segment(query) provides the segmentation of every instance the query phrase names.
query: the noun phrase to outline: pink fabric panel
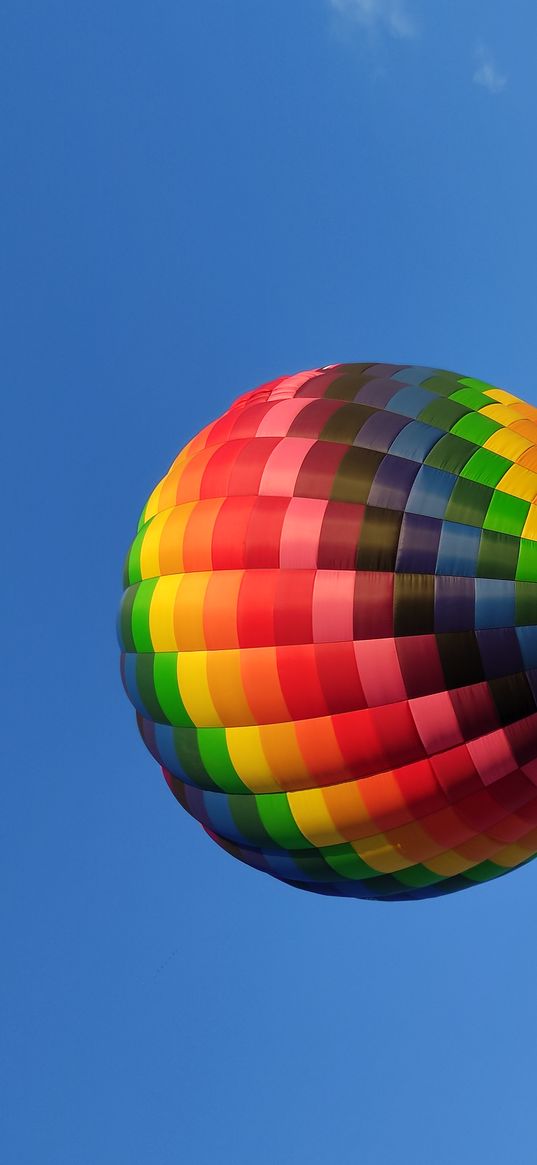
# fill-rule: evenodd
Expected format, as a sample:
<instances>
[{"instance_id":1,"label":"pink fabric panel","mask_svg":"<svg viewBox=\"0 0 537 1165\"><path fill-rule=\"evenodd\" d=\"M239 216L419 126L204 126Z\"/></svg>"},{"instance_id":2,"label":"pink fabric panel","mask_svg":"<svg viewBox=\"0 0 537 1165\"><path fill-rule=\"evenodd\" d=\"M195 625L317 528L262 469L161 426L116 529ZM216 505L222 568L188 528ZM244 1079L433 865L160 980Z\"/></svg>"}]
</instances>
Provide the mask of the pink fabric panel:
<instances>
[{"instance_id":1,"label":"pink fabric panel","mask_svg":"<svg viewBox=\"0 0 537 1165\"><path fill-rule=\"evenodd\" d=\"M468 750L484 784L488 786L518 768L503 728L468 743Z\"/></svg>"},{"instance_id":2,"label":"pink fabric panel","mask_svg":"<svg viewBox=\"0 0 537 1165\"><path fill-rule=\"evenodd\" d=\"M315 443L313 439L298 438L293 440L282 440L271 453L266 463L260 482L259 495L286 497L292 496L300 469L307 454Z\"/></svg>"},{"instance_id":3,"label":"pink fabric panel","mask_svg":"<svg viewBox=\"0 0 537 1165\"><path fill-rule=\"evenodd\" d=\"M307 398L292 398L287 400L282 400L269 406L266 414L260 422L257 431L257 436L286 436L297 415L310 403Z\"/></svg>"},{"instance_id":4,"label":"pink fabric panel","mask_svg":"<svg viewBox=\"0 0 537 1165\"><path fill-rule=\"evenodd\" d=\"M273 400L289 398L308 380L324 371L325 370L316 368L294 375L284 379L271 391L269 399Z\"/></svg>"},{"instance_id":5,"label":"pink fabric panel","mask_svg":"<svg viewBox=\"0 0 537 1165\"><path fill-rule=\"evenodd\" d=\"M353 641L353 631L354 573L347 571L317 571L313 594L313 642L330 642Z\"/></svg>"},{"instance_id":6,"label":"pink fabric panel","mask_svg":"<svg viewBox=\"0 0 537 1165\"><path fill-rule=\"evenodd\" d=\"M322 524L327 505L327 500L292 497L284 519L280 542L280 568L316 568L320 535Z\"/></svg>"},{"instance_id":7,"label":"pink fabric panel","mask_svg":"<svg viewBox=\"0 0 537 1165\"><path fill-rule=\"evenodd\" d=\"M371 707L398 702L406 699L406 691L402 676L394 639L372 640L355 641L354 650L360 678L368 706Z\"/></svg>"},{"instance_id":8,"label":"pink fabric panel","mask_svg":"<svg viewBox=\"0 0 537 1165\"><path fill-rule=\"evenodd\" d=\"M412 715L424 747L429 755L452 748L463 743L463 739L459 724L448 692L444 691L414 699L409 702Z\"/></svg>"}]
</instances>

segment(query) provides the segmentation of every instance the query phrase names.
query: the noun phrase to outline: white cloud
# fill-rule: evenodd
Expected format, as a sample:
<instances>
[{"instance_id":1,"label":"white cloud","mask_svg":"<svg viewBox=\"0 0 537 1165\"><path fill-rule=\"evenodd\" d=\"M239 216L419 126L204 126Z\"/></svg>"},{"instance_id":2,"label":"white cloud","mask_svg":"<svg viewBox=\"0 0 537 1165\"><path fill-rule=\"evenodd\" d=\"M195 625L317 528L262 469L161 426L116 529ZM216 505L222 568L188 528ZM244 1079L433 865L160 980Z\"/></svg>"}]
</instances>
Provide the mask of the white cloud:
<instances>
[{"instance_id":1,"label":"white cloud","mask_svg":"<svg viewBox=\"0 0 537 1165\"><path fill-rule=\"evenodd\" d=\"M477 63L473 76L474 83L484 88L493 94L501 92L505 87L507 83L507 76L501 73L498 68L490 50L485 45L479 44L476 51Z\"/></svg>"},{"instance_id":2,"label":"white cloud","mask_svg":"<svg viewBox=\"0 0 537 1165\"><path fill-rule=\"evenodd\" d=\"M380 28L395 38L411 38L417 34L417 26L411 14L406 7L405 0L329 0L331 7L341 14L370 29Z\"/></svg>"}]
</instances>

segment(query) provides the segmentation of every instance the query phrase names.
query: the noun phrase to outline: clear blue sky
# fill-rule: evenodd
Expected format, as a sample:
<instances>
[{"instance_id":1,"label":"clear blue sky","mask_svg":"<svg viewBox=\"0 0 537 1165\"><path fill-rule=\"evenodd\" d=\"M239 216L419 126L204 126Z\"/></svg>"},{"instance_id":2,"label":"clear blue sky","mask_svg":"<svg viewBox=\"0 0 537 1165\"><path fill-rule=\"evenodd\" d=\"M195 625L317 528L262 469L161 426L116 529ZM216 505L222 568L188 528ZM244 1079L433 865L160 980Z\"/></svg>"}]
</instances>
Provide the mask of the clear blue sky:
<instances>
[{"instance_id":1,"label":"clear blue sky","mask_svg":"<svg viewBox=\"0 0 537 1165\"><path fill-rule=\"evenodd\" d=\"M180 809L139 740L119 679L114 625L123 556L144 499L181 444L239 393L278 374L333 361L379 360L439 365L493 381L537 402L536 160L535 137L537 21L534 0L369 0L305 0L91 0L5 0L1 5L3 337L2 341L5 592L3 627L4 726L1 1118L5 1165L252 1165L525 1163L535 1156L536 933L537 865L463 895L399 905L324 899L297 892L232 862Z\"/></svg>"}]
</instances>

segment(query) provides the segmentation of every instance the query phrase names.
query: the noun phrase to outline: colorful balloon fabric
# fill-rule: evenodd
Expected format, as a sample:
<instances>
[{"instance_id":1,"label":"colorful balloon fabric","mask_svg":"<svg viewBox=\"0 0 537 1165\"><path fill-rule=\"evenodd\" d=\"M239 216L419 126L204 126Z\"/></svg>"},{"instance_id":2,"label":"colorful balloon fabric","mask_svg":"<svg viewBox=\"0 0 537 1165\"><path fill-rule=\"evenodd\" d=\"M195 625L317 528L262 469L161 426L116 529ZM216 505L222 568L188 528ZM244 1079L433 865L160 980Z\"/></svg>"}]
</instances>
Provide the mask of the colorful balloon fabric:
<instances>
[{"instance_id":1,"label":"colorful balloon fabric","mask_svg":"<svg viewBox=\"0 0 537 1165\"><path fill-rule=\"evenodd\" d=\"M476 379L430 368L377 364L341 364L275 380L243 396L187 445L149 498L127 560L120 624L123 680L145 743L160 765L175 797L221 847L244 862L299 888L340 896L397 900L435 896L487 881L528 861L537 851L537 408Z\"/></svg>"}]
</instances>

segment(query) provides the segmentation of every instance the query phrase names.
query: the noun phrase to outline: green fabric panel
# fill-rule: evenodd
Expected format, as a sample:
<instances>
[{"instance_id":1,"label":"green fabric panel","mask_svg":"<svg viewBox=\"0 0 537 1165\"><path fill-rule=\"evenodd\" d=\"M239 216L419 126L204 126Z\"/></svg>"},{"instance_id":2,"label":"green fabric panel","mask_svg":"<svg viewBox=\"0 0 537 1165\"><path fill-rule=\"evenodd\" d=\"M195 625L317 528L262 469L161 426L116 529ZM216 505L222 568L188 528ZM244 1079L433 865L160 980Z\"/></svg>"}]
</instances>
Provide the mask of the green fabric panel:
<instances>
[{"instance_id":1,"label":"green fabric panel","mask_svg":"<svg viewBox=\"0 0 537 1165\"><path fill-rule=\"evenodd\" d=\"M516 622L517 626L531 626L537 624L537 581L526 582L517 580L515 590L516 616Z\"/></svg>"},{"instance_id":2,"label":"green fabric panel","mask_svg":"<svg viewBox=\"0 0 537 1165\"><path fill-rule=\"evenodd\" d=\"M249 796L229 794L227 798L228 806L235 825L250 845L264 848L273 849L275 840L266 828L259 812L259 802L262 798L253 795ZM277 798L284 795L274 794L265 796Z\"/></svg>"},{"instance_id":3,"label":"green fabric panel","mask_svg":"<svg viewBox=\"0 0 537 1165\"><path fill-rule=\"evenodd\" d=\"M454 474L460 474L463 468L476 452L476 445L452 434L448 434L437 442L426 458L425 464Z\"/></svg>"},{"instance_id":4,"label":"green fabric panel","mask_svg":"<svg viewBox=\"0 0 537 1165\"><path fill-rule=\"evenodd\" d=\"M166 723L166 719L157 697L154 682L154 655L150 653L136 655L136 680L142 701L151 719L157 723Z\"/></svg>"},{"instance_id":5,"label":"green fabric panel","mask_svg":"<svg viewBox=\"0 0 537 1165\"><path fill-rule=\"evenodd\" d=\"M324 394L325 399L333 399L352 402L360 388L364 386L364 380L368 382L369 378L363 376L367 369L356 365L351 370L344 372L333 381L326 390Z\"/></svg>"},{"instance_id":6,"label":"green fabric panel","mask_svg":"<svg viewBox=\"0 0 537 1165\"><path fill-rule=\"evenodd\" d=\"M537 582L537 542L532 541L525 539L521 539L519 545L519 552L516 576L516 580Z\"/></svg>"},{"instance_id":7,"label":"green fabric panel","mask_svg":"<svg viewBox=\"0 0 537 1165\"><path fill-rule=\"evenodd\" d=\"M494 491L484 522L485 528L517 536L521 535L530 507L530 503L499 491Z\"/></svg>"},{"instance_id":8,"label":"green fabric panel","mask_svg":"<svg viewBox=\"0 0 537 1165\"><path fill-rule=\"evenodd\" d=\"M501 427L498 423L479 413L468 413L462 419L456 422L452 429L453 433L470 441L482 447L488 439Z\"/></svg>"},{"instance_id":9,"label":"green fabric panel","mask_svg":"<svg viewBox=\"0 0 537 1165\"><path fill-rule=\"evenodd\" d=\"M447 505L445 513L446 520L482 528L484 517L489 507L493 493L491 488L464 479L458 478Z\"/></svg>"},{"instance_id":10,"label":"green fabric panel","mask_svg":"<svg viewBox=\"0 0 537 1165\"><path fill-rule=\"evenodd\" d=\"M461 471L461 476L480 483L495 487L505 474L512 467L512 463L499 455L484 449L478 449Z\"/></svg>"},{"instance_id":11,"label":"green fabric panel","mask_svg":"<svg viewBox=\"0 0 537 1165\"><path fill-rule=\"evenodd\" d=\"M376 410L368 406L353 403L344 405L331 416L322 429L319 435L319 440L323 440L352 445L357 434L365 422L374 414Z\"/></svg>"},{"instance_id":12,"label":"green fabric panel","mask_svg":"<svg viewBox=\"0 0 537 1165\"><path fill-rule=\"evenodd\" d=\"M150 606L157 579L143 580L138 585L132 608L132 634L137 652L153 652L153 646L150 634L149 619Z\"/></svg>"},{"instance_id":13,"label":"green fabric panel","mask_svg":"<svg viewBox=\"0 0 537 1165\"><path fill-rule=\"evenodd\" d=\"M143 508L140 515L137 527L138 532L142 531L142 527L146 524L147 518L146 520L146 515L149 499L148 499Z\"/></svg>"},{"instance_id":14,"label":"green fabric panel","mask_svg":"<svg viewBox=\"0 0 537 1165\"><path fill-rule=\"evenodd\" d=\"M446 880L445 876L435 873L422 864L418 864L414 866L393 874L394 877L403 885L408 887L419 888L426 887Z\"/></svg>"},{"instance_id":15,"label":"green fabric panel","mask_svg":"<svg viewBox=\"0 0 537 1165\"><path fill-rule=\"evenodd\" d=\"M519 540L508 535L498 534L488 530L484 530L481 537L476 574L480 577L489 578L497 578L509 580L515 579L519 552Z\"/></svg>"},{"instance_id":16,"label":"green fabric panel","mask_svg":"<svg viewBox=\"0 0 537 1165\"><path fill-rule=\"evenodd\" d=\"M241 781L231 761L227 744L225 728L210 727L197 729L197 738L200 755L205 769L216 785L226 792L235 793L250 792L246 785Z\"/></svg>"},{"instance_id":17,"label":"green fabric panel","mask_svg":"<svg viewBox=\"0 0 537 1165\"><path fill-rule=\"evenodd\" d=\"M481 883L485 882L509 872L509 868L502 867L491 861L485 861L464 872L464 877L472 882Z\"/></svg>"},{"instance_id":18,"label":"green fabric panel","mask_svg":"<svg viewBox=\"0 0 537 1165\"><path fill-rule=\"evenodd\" d=\"M452 399L465 405L469 408L477 412L483 408L488 406L492 403L490 398L483 393L476 389L467 387L460 389L452 395Z\"/></svg>"},{"instance_id":19,"label":"green fabric panel","mask_svg":"<svg viewBox=\"0 0 537 1165\"><path fill-rule=\"evenodd\" d=\"M140 557L142 544L145 536L146 526L138 532L133 541L126 559L124 570L124 585L128 585L140 581L141 577L141 570Z\"/></svg>"},{"instance_id":20,"label":"green fabric panel","mask_svg":"<svg viewBox=\"0 0 537 1165\"><path fill-rule=\"evenodd\" d=\"M264 794L256 797L260 818L269 836L279 845L286 849L308 849L313 848L311 842L306 839L299 829L292 814L286 794Z\"/></svg>"},{"instance_id":21,"label":"green fabric panel","mask_svg":"<svg viewBox=\"0 0 537 1165\"><path fill-rule=\"evenodd\" d=\"M312 850L311 853L297 852L293 853L293 859L301 873L305 876L306 884L308 879L314 879L317 881L325 883L333 883L338 881L338 875L323 859L321 850Z\"/></svg>"},{"instance_id":22,"label":"green fabric panel","mask_svg":"<svg viewBox=\"0 0 537 1165\"><path fill-rule=\"evenodd\" d=\"M480 392L497 391L496 386L482 380L476 378L466 377L459 378L459 382L462 386L475 389ZM492 399L487 397L488 403L492 404L499 403Z\"/></svg>"},{"instance_id":23,"label":"green fabric panel","mask_svg":"<svg viewBox=\"0 0 537 1165\"><path fill-rule=\"evenodd\" d=\"M156 695L161 707L169 722L175 726L181 726L192 725L192 721L186 710L180 694L177 676L177 652L156 653L154 664L154 681Z\"/></svg>"},{"instance_id":24,"label":"green fabric panel","mask_svg":"<svg viewBox=\"0 0 537 1165\"><path fill-rule=\"evenodd\" d=\"M200 788L221 792L220 788L207 773L206 769L200 754L197 731L195 727L191 725L186 727L174 727L173 732L173 742L179 765L190 780Z\"/></svg>"},{"instance_id":25,"label":"green fabric panel","mask_svg":"<svg viewBox=\"0 0 537 1165\"><path fill-rule=\"evenodd\" d=\"M344 455L335 476L330 495L330 500L351 502L365 504L367 500L373 480L384 458L383 454L377 451L355 447L351 446Z\"/></svg>"},{"instance_id":26,"label":"green fabric panel","mask_svg":"<svg viewBox=\"0 0 537 1165\"><path fill-rule=\"evenodd\" d=\"M118 635L122 649L126 652L133 652L136 650L132 630L132 610L137 591L136 587L132 586L125 590L121 601L118 622Z\"/></svg>"},{"instance_id":27,"label":"green fabric panel","mask_svg":"<svg viewBox=\"0 0 537 1165\"><path fill-rule=\"evenodd\" d=\"M349 879L362 880L374 877L378 872L372 869L356 852L350 844L342 844L328 847L322 847L321 851L326 862L338 875Z\"/></svg>"},{"instance_id":28,"label":"green fabric panel","mask_svg":"<svg viewBox=\"0 0 537 1165\"><path fill-rule=\"evenodd\" d=\"M459 381L457 375L446 372L447 373L438 373L423 381L421 387L433 392L440 396L450 397L455 390L459 387Z\"/></svg>"},{"instance_id":29,"label":"green fabric panel","mask_svg":"<svg viewBox=\"0 0 537 1165\"><path fill-rule=\"evenodd\" d=\"M454 425L468 414L468 409L463 405L454 401L449 398L439 397L435 400L426 406L418 415L417 419L434 427L442 429L447 432L453 429Z\"/></svg>"}]
</instances>

